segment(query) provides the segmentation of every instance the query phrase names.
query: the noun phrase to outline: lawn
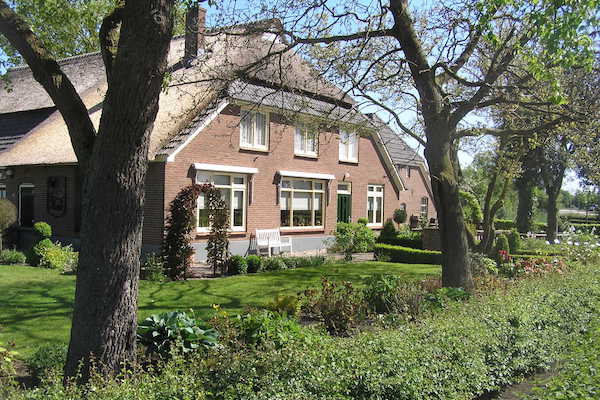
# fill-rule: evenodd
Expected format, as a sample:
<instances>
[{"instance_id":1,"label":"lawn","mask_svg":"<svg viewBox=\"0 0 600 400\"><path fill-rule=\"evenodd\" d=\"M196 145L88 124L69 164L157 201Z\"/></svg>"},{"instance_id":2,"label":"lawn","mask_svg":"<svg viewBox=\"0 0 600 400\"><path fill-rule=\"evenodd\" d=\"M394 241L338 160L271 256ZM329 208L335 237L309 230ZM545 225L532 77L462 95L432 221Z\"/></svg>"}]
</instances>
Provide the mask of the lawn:
<instances>
[{"instance_id":1,"label":"lawn","mask_svg":"<svg viewBox=\"0 0 600 400\"><path fill-rule=\"evenodd\" d=\"M228 312L241 312L246 306L263 307L278 294L293 294L308 288L319 287L322 275L334 280L346 280L361 285L368 276L379 273L397 274L409 280L422 279L427 276L441 273L438 266L426 265L368 262L352 264L340 264L216 279L158 283L142 281L140 286L139 317L143 318L153 313L181 309L194 309L200 317L210 316L212 304L218 304ZM52 270L19 266L0 266L0 342L14 341L21 355L28 355L41 343L68 341L71 311L73 304L75 277L62 275Z\"/></svg>"}]
</instances>

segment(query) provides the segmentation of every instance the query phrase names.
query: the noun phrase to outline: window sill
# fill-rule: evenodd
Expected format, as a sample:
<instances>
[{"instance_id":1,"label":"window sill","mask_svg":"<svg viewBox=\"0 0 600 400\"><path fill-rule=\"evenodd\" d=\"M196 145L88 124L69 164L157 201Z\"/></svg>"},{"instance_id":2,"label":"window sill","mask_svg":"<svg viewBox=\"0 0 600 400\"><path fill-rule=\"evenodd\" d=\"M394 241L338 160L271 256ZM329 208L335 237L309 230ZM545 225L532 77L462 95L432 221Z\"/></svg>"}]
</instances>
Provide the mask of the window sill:
<instances>
[{"instance_id":1,"label":"window sill","mask_svg":"<svg viewBox=\"0 0 600 400\"><path fill-rule=\"evenodd\" d=\"M359 163L359 161L357 160L344 160L340 159L339 162L339 163L343 164L347 164L358 165Z\"/></svg>"},{"instance_id":2,"label":"window sill","mask_svg":"<svg viewBox=\"0 0 600 400\"><path fill-rule=\"evenodd\" d=\"M303 158L315 159L318 159L318 154L308 154L298 153L294 153L295 158L296 157Z\"/></svg>"},{"instance_id":3,"label":"window sill","mask_svg":"<svg viewBox=\"0 0 600 400\"><path fill-rule=\"evenodd\" d=\"M195 239L205 239L209 237L210 233L209 231L197 231L195 235ZM246 236L248 232L246 231L228 231L229 238L230 237L237 237Z\"/></svg>"},{"instance_id":4,"label":"window sill","mask_svg":"<svg viewBox=\"0 0 600 400\"><path fill-rule=\"evenodd\" d=\"M323 232L325 231L324 227L320 227L317 226L313 227L280 227L280 231L283 233L299 233L318 232Z\"/></svg>"},{"instance_id":5,"label":"window sill","mask_svg":"<svg viewBox=\"0 0 600 400\"><path fill-rule=\"evenodd\" d=\"M376 230L381 229L383 229L383 224L367 224L366 226L369 228Z\"/></svg>"},{"instance_id":6,"label":"window sill","mask_svg":"<svg viewBox=\"0 0 600 400\"><path fill-rule=\"evenodd\" d=\"M245 152L262 153L267 154L270 152L268 148L257 148L240 146L240 150L241 152Z\"/></svg>"}]
</instances>

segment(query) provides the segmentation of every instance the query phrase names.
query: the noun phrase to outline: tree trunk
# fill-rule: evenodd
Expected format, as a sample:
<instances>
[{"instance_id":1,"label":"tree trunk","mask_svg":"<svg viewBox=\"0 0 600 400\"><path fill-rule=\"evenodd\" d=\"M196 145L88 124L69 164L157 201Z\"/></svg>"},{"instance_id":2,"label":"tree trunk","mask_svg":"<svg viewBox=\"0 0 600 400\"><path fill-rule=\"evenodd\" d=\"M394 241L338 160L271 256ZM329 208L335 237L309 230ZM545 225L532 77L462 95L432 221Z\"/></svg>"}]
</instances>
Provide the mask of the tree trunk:
<instances>
[{"instance_id":1,"label":"tree trunk","mask_svg":"<svg viewBox=\"0 0 600 400\"><path fill-rule=\"evenodd\" d=\"M524 177L520 177L515 181L518 194L518 206L516 220L516 224L517 230L521 233L526 233L532 231L533 213L533 183L528 180Z\"/></svg>"},{"instance_id":2,"label":"tree trunk","mask_svg":"<svg viewBox=\"0 0 600 400\"><path fill-rule=\"evenodd\" d=\"M444 287L462 287L469 290L473 287L472 275L468 257L468 244L465 224L462 207L460 201L457 172L452 162L451 146L449 142L435 144L436 140L428 140L428 144L425 150L425 155L429 165L433 192L439 224L441 241L443 251L442 256L442 282ZM447 131L436 137L447 136Z\"/></svg>"},{"instance_id":3,"label":"tree trunk","mask_svg":"<svg viewBox=\"0 0 600 400\"><path fill-rule=\"evenodd\" d=\"M558 207L557 202L560 191L559 190L555 191L549 191L548 195L547 212L547 219L546 240L552 243L556 238L556 234L558 225L557 221Z\"/></svg>"},{"instance_id":4,"label":"tree trunk","mask_svg":"<svg viewBox=\"0 0 600 400\"><path fill-rule=\"evenodd\" d=\"M158 100L164 75L172 30L173 0L149 0L142 2L129 2L125 5L117 55L112 66L98 134L84 179L83 189L80 264L77 276L72 328L65 373L66 379L77 376L77 381L87 381L93 363L101 373L113 374L134 360L137 322L137 300L143 216L144 186L148 162L148 147L150 134L158 108Z\"/></svg>"}]
</instances>

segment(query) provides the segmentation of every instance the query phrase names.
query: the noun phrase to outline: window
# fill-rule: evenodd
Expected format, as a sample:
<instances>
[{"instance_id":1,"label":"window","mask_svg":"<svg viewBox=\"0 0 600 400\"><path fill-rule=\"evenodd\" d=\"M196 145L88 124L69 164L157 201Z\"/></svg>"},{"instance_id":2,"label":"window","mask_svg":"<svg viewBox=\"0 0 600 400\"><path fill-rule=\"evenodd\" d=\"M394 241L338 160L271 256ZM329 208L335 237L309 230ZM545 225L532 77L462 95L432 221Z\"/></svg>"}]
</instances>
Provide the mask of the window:
<instances>
[{"instance_id":1,"label":"window","mask_svg":"<svg viewBox=\"0 0 600 400\"><path fill-rule=\"evenodd\" d=\"M268 128L268 114L264 113L243 110L241 111L240 132L240 147L242 148L254 150L261 150L265 151L268 150L269 135Z\"/></svg>"},{"instance_id":2,"label":"window","mask_svg":"<svg viewBox=\"0 0 600 400\"><path fill-rule=\"evenodd\" d=\"M223 199L229 208L230 214L230 229L234 231L245 231L246 199L246 175L229 174L209 171L197 171L196 180L198 184L210 183L220 190ZM201 232L208 232L210 228L209 214L206 205L206 195L202 192L198 199L198 203L197 214L198 218L197 225L197 230Z\"/></svg>"},{"instance_id":3,"label":"window","mask_svg":"<svg viewBox=\"0 0 600 400\"><path fill-rule=\"evenodd\" d=\"M280 196L281 222L281 227L323 227L324 219L324 201L325 185L324 181L318 180L294 179L283 179L281 183Z\"/></svg>"},{"instance_id":4,"label":"window","mask_svg":"<svg viewBox=\"0 0 600 400\"><path fill-rule=\"evenodd\" d=\"M3 184L1 184L0 187L0 199L6 199L7 197L6 186Z\"/></svg>"},{"instance_id":5,"label":"window","mask_svg":"<svg viewBox=\"0 0 600 400\"><path fill-rule=\"evenodd\" d=\"M382 185L368 185L367 213L368 225L377 226L382 225L383 221L383 199L384 189Z\"/></svg>"},{"instance_id":6,"label":"window","mask_svg":"<svg viewBox=\"0 0 600 400\"><path fill-rule=\"evenodd\" d=\"M422 197L421 199L420 214L421 218L426 219L428 216L428 198L426 197Z\"/></svg>"},{"instance_id":7,"label":"window","mask_svg":"<svg viewBox=\"0 0 600 400\"><path fill-rule=\"evenodd\" d=\"M406 212L407 211L407 207L406 203L401 203L400 208L402 210Z\"/></svg>"},{"instance_id":8,"label":"window","mask_svg":"<svg viewBox=\"0 0 600 400\"><path fill-rule=\"evenodd\" d=\"M318 133L312 132L303 126L298 126L300 127L296 127L294 145L294 151L296 155L313 157L317 157L318 153Z\"/></svg>"},{"instance_id":9,"label":"window","mask_svg":"<svg viewBox=\"0 0 600 400\"><path fill-rule=\"evenodd\" d=\"M358 162L358 134L354 133L344 132L340 132L339 155L339 161Z\"/></svg>"},{"instance_id":10,"label":"window","mask_svg":"<svg viewBox=\"0 0 600 400\"><path fill-rule=\"evenodd\" d=\"M340 194L351 194L351 183L339 183L337 189L337 193Z\"/></svg>"},{"instance_id":11,"label":"window","mask_svg":"<svg viewBox=\"0 0 600 400\"><path fill-rule=\"evenodd\" d=\"M34 199L35 189L34 185L25 183L19 186L19 225L23 227L33 227L34 221Z\"/></svg>"}]
</instances>

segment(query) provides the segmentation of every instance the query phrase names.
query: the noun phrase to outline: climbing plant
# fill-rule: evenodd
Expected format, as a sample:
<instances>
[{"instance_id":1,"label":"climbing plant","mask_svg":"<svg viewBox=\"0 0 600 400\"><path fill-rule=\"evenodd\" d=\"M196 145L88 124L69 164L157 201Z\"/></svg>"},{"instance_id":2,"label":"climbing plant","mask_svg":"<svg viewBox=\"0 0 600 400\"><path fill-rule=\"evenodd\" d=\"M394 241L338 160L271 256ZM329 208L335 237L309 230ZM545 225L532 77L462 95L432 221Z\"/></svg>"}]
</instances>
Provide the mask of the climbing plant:
<instances>
[{"instance_id":1,"label":"climbing plant","mask_svg":"<svg viewBox=\"0 0 600 400\"><path fill-rule=\"evenodd\" d=\"M197 225L197 200L201 193L205 194L210 230L207 246L207 255L208 263L212 266L214 274L218 272L224 273L229 248L228 233L229 223L228 219L229 213L226 202L222 199L220 190L209 184L200 185L192 184L182 189L170 204L169 209L169 214L166 221L166 234L163 243L162 253L165 263L165 274L173 280L180 280L189 275L194 251L191 243L193 239L192 235Z\"/></svg>"}]
</instances>

